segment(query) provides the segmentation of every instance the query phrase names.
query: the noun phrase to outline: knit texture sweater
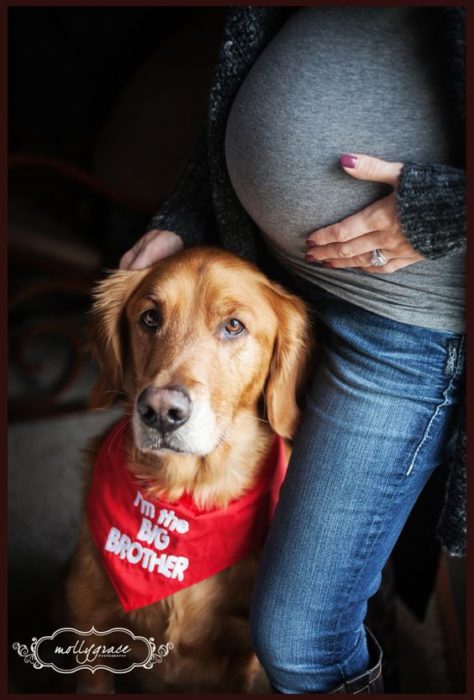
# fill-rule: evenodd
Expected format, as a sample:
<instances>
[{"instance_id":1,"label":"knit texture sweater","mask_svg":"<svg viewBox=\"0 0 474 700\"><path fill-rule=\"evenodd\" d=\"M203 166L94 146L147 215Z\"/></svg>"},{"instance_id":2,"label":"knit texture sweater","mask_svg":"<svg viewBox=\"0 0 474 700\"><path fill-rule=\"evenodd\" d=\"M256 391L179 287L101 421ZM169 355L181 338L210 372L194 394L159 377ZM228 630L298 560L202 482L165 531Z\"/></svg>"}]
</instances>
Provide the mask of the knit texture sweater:
<instances>
[{"instance_id":1,"label":"knit texture sweater","mask_svg":"<svg viewBox=\"0 0 474 700\"><path fill-rule=\"evenodd\" d=\"M264 266L268 257L256 226L240 203L232 187L227 171L224 146L226 124L234 97L253 64L294 8L236 7L228 10L210 93L207 117L192 153L176 185L149 224L148 229L168 229L180 234L186 246L214 243ZM461 7L443 7L434 9L433 31L443 60L443 79L450 92L454 132L458 134L455 167L431 163L406 162L402 169L396 195L399 218L402 230L416 250L428 259L440 258L461 249L466 241L465 164L465 10ZM438 525L438 535L445 550L454 555L464 555L466 550L466 451L465 418L459 422L455 453L450 463L445 502Z\"/></svg>"}]
</instances>

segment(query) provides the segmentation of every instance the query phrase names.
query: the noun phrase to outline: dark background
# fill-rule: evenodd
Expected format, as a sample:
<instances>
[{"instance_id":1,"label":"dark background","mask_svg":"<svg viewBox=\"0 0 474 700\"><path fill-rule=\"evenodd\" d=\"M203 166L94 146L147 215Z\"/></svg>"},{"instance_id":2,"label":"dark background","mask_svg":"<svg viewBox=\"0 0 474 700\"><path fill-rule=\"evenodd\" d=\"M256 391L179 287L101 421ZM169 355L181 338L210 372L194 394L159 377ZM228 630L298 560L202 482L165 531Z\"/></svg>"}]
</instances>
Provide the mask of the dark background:
<instances>
[{"instance_id":1,"label":"dark background","mask_svg":"<svg viewBox=\"0 0 474 700\"><path fill-rule=\"evenodd\" d=\"M199 100L198 108L182 115L174 134L179 140L181 123L192 122L197 112L203 109L206 99L204 84L209 77L215 57L220 27L224 19L225 8L87 8L10 8L8 13L9 57L9 129L11 151L28 150L64 156L93 170L97 136L110 115L126 84L131 81L151 53L161 53L164 75L157 74L153 87L160 100L151 103L154 109L158 103L161 110L170 110L175 116L180 110L190 106L191 98ZM174 45L181 65L169 63L169 44ZM143 94L140 109L147 109L147 101L152 95ZM170 95L169 73L178 82ZM181 105L173 104L180 93L183 99ZM190 43L189 29L194 36ZM158 126L171 123L164 120Z\"/></svg>"},{"instance_id":2,"label":"dark background","mask_svg":"<svg viewBox=\"0 0 474 700\"><path fill-rule=\"evenodd\" d=\"M143 226L174 182L190 148L206 108L208 87L216 55L219 35L225 12L223 8L9 8L9 140L11 193L16 196L19 188L24 195L26 176L43 182L43 208L47 206L48 193L59 201L55 214L61 215L61 203L72 210L68 223L83 238L99 248L109 264L116 262L119 254L140 235ZM78 177L91 175L88 194L78 186ZM66 165L75 165L80 171L66 178L60 175ZM51 159L49 168L39 168L38 157ZM45 177L55 180L49 191L45 188ZM86 212L88 202L95 201L95 210ZM87 201L76 211L80 196Z\"/></svg>"}]
</instances>

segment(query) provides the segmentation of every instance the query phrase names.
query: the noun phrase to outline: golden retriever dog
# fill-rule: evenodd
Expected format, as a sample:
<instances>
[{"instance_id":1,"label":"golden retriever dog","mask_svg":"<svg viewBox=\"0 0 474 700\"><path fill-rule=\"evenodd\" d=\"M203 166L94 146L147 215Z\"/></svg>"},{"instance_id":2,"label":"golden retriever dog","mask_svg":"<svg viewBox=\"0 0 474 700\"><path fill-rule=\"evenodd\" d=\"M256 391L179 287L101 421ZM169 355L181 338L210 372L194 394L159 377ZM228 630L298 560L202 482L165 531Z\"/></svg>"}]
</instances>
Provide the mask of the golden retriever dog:
<instances>
[{"instance_id":1,"label":"golden retriever dog","mask_svg":"<svg viewBox=\"0 0 474 700\"><path fill-rule=\"evenodd\" d=\"M123 399L130 426L124 436L129 474L146 481L146 498L158 494L172 503L187 494L197 508L223 509L249 491L258 480L262 462L276 435L291 439L299 419L298 388L302 382L309 349L309 326L304 303L269 279L254 266L231 253L211 248L192 248L180 252L145 270L114 272L98 284L94 299L92 345L102 372L91 397L95 408L109 407L118 397ZM258 559L257 552L225 569L156 602L125 612L104 568L84 510L80 536L66 585L71 624L81 630L105 630L119 625L158 642L172 640L174 648L162 663L140 673L147 688L163 692L250 692L258 664L251 647L248 623L249 602ZM113 673L99 669L95 673L81 672L81 691L90 693L113 692Z\"/></svg>"}]
</instances>

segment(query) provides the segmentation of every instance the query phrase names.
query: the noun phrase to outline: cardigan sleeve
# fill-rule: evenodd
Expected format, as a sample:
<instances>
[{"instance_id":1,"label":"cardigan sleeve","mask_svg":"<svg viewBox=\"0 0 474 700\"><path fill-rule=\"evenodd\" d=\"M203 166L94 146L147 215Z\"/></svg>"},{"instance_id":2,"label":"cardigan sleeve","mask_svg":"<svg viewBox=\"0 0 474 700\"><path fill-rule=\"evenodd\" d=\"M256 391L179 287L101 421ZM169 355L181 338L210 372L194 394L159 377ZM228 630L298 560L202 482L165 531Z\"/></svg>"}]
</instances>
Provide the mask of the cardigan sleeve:
<instances>
[{"instance_id":1,"label":"cardigan sleeve","mask_svg":"<svg viewBox=\"0 0 474 700\"><path fill-rule=\"evenodd\" d=\"M436 259L460 250L466 242L466 213L465 170L440 164L429 165L418 163L405 163L400 174L399 186L396 191L398 214L402 230L416 250L427 258Z\"/></svg>"},{"instance_id":2,"label":"cardigan sleeve","mask_svg":"<svg viewBox=\"0 0 474 700\"><path fill-rule=\"evenodd\" d=\"M444 549L452 556L465 556L467 545L467 516L466 512L467 494L467 470L466 447L466 427L465 406L461 418L454 454L450 462L450 467L444 505L439 520L436 533Z\"/></svg>"},{"instance_id":3,"label":"cardigan sleeve","mask_svg":"<svg viewBox=\"0 0 474 700\"><path fill-rule=\"evenodd\" d=\"M155 229L163 229L170 230L180 235L186 247L201 244L209 244L215 242L216 236L216 226L212 203L206 132L206 128L202 127L197 139L193 150L180 175L176 184L171 192L167 195L158 212L148 223L147 230Z\"/></svg>"}]
</instances>

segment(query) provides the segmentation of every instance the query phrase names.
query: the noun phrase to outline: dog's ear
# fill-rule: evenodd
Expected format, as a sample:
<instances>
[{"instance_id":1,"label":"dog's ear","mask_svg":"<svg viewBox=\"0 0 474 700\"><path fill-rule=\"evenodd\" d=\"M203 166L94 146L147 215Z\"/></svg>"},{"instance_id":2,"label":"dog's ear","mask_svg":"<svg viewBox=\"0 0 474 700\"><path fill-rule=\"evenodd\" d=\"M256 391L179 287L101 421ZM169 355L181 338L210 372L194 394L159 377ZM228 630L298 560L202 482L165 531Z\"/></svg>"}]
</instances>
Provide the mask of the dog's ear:
<instances>
[{"instance_id":1,"label":"dog's ear","mask_svg":"<svg viewBox=\"0 0 474 700\"><path fill-rule=\"evenodd\" d=\"M279 285L271 283L272 306L278 319L278 327L270 369L265 389L266 413L271 426L276 433L285 438L292 438L297 428L300 413L298 398L304 389L302 385L306 378L306 371L312 345L309 319L304 302L288 292Z\"/></svg>"},{"instance_id":2,"label":"dog's ear","mask_svg":"<svg viewBox=\"0 0 474 700\"><path fill-rule=\"evenodd\" d=\"M123 391L124 367L124 346L126 342L124 335L124 314L126 302L149 270L139 270L137 271L120 271L114 272L98 283L93 291L92 322L88 348L100 366L100 376L90 395L90 403L92 408L106 408L112 405L118 392Z\"/></svg>"}]
</instances>

